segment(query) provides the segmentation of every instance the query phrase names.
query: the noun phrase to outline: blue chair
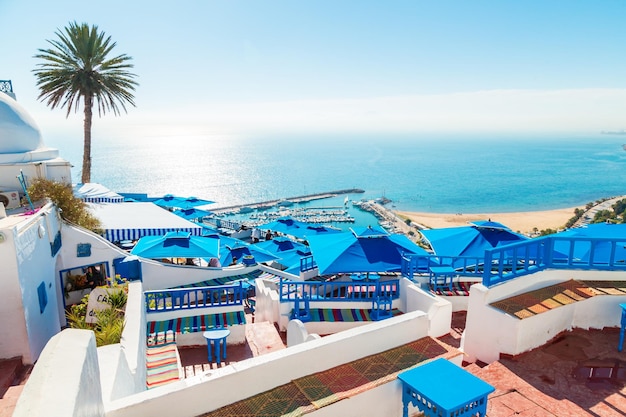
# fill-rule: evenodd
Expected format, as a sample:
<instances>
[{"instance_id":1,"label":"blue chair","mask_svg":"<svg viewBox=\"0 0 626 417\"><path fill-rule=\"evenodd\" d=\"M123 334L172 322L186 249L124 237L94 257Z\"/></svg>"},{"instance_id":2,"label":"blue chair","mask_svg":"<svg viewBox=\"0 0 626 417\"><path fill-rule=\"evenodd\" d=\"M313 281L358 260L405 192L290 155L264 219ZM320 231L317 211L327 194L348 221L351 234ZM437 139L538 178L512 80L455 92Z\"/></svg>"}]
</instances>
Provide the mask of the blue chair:
<instances>
[{"instance_id":1,"label":"blue chair","mask_svg":"<svg viewBox=\"0 0 626 417\"><path fill-rule=\"evenodd\" d=\"M307 293L304 292L301 299L297 294L294 303L294 308L292 314L292 319L298 319L303 322L307 322L311 320L310 307L310 301ZM305 305L301 309L301 301Z\"/></svg>"},{"instance_id":2,"label":"blue chair","mask_svg":"<svg viewBox=\"0 0 626 417\"><path fill-rule=\"evenodd\" d=\"M381 320L388 318L392 316L392 299L389 297L382 296L378 296L373 299L372 306L372 319L376 321Z\"/></svg>"}]
</instances>

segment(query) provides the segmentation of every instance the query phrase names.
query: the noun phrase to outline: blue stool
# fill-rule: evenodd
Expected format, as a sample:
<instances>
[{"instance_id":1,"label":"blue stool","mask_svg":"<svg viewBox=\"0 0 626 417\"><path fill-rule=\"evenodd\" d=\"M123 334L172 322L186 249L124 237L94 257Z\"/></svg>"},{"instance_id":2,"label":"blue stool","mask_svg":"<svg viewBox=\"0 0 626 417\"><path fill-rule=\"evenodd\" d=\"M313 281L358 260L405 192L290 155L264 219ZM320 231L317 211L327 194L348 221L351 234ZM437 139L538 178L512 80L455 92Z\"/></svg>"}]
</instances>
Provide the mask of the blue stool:
<instances>
[{"instance_id":1,"label":"blue stool","mask_svg":"<svg viewBox=\"0 0 626 417\"><path fill-rule=\"evenodd\" d=\"M621 325L619 342L618 347L618 352L622 352L626 328L626 303L621 303L620 306L622 310L621 317Z\"/></svg>"},{"instance_id":2,"label":"blue stool","mask_svg":"<svg viewBox=\"0 0 626 417\"><path fill-rule=\"evenodd\" d=\"M205 331L203 334L207 341L208 359L208 363L212 362L212 350L211 345L212 343L214 348L216 355L215 354L217 364L220 365L221 363L220 348L223 344L223 358L226 359L227 358L226 351L227 342L225 341L230 334L230 330L222 328L216 328L216 329Z\"/></svg>"}]
</instances>

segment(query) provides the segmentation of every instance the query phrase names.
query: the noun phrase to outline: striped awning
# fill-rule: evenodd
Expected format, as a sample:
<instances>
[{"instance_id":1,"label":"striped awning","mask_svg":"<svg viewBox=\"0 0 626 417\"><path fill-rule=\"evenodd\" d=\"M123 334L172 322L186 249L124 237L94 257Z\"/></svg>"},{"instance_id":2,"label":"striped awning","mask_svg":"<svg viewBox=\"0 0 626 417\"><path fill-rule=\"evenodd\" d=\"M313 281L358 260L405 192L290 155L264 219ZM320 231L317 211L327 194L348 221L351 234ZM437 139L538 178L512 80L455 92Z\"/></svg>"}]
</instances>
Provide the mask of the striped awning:
<instances>
[{"instance_id":1,"label":"striped awning","mask_svg":"<svg viewBox=\"0 0 626 417\"><path fill-rule=\"evenodd\" d=\"M160 236L164 235L168 232L184 231L196 236L202 236L198 229L188 228L148 228L146 229L109 229L105 230L105 238L111 242L115 242L127 240L137 240L145 236Z\"/></svg>"},{"instance_id":2,"label":"striped awning","mask_svg":"<svg viewBox=\"0 0 626 417\"><path fill-rule=\"evenodd\" d=\"M184 219L150 202L126 202L113 204L107 203L87 203L90 210L100 221L104 232L104 237L111 242L115 242L127 240L137 240L144 236L160 236L172 231L184 231L196 236L201 236L203 228L197 224Z\"/></svg>"},{"instance_id":3,"label":"striped awning","mask_svg":"<svg viewBox=\"0 0 626 417\"><path fill-rule=\"evenodd\" d=\"M226 327L234 325L246 324L246 320L244 311L236 311L213 314L197 316L176 318L170 320L150 322L147 323L147 331L148 335L158 333L163 333L168 331L172 331L176 333L186 333L203 331L217 327Z\"/></svg>"},{"instance_id":4,"label":"striped awning","mask_svg":"<svg viewBox=\"0 0 626 417\"><path fill-rule=\"evenodd\" d=\"M73 192L76 197L86 202L101 203L120 203L124 202L124 197L97 183L87 183L85 184L75 184L73 188Z\"/></svg>"}]
</instances>

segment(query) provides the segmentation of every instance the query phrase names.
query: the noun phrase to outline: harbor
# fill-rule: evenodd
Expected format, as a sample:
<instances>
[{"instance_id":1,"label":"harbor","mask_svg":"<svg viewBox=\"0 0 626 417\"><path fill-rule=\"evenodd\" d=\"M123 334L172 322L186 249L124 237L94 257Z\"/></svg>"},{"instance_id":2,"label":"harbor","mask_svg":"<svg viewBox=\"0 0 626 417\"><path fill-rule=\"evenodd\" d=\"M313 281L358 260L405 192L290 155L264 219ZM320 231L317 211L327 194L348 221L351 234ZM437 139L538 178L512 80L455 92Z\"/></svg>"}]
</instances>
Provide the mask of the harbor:
<instances>
[{"instance_id":1,"label":"harbor","mask_svg":"<svg viewBox=\"0 0 626 417\"><path fill-rule=\"evenodd\" d=\"M402 233L408 235L414 235L414 228L402 219L391 209L386 206L392 201L385 197L370 199L351 200L349 194L361 194L366 191L355 188L300 196L276 200L237 205L212 209L212 215L204 218L204 222L216 226L225 227L233 229L262 227L263 225L283 217L290 217L296 220L313 224L320 224L345 230L355 226L368 226L377 224L391 233Z\"/></svg>"},{"instance_id":2,"label":"harbor","mask_svg":"<svg viewBox=\"0 0 626 417\"><path fill-rule=\"evenodd\" d=\"M364 190L355 188L324 192L297 196L252 203L213 208L211 210L214 214L238 213L248 213L257 210L265 210L274 207L288 207L294 204L304 203L316 200L326 199L342 195L353 194L361 194L365 192Z\"/></svg>"}]
</instances>

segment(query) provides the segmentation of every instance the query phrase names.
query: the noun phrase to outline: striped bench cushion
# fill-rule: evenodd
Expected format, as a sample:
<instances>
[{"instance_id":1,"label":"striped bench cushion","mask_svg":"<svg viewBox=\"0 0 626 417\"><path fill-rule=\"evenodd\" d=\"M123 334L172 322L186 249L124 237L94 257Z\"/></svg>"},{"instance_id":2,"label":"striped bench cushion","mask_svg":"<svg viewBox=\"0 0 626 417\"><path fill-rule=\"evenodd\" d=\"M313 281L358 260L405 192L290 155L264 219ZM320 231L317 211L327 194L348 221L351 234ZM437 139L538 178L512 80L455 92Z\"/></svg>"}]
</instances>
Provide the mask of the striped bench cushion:
<instances>
[{"instance_id":1,"label":"striped bench cushion","mask_svg":"<svg viewBox=\"0 0 626 417\"><path fill-rule=\"evenodd\" d=\"M311 321L318 322L349 322L372 321L371 313L371 309L321 309L314 308L310 309ZM392 309L392 315L395 316L403 313L397 309Z\"/></svg>"},{"instance_id":2,"label":"striped bench cushion","mask_svg":"<svg viewBox=\"0 0 626 417\"><path fill-rule=\"evenodd\" d=\"M247 324L244 311L235 311L222 313L188 317L183 317L170 320L147 322L147 334L163 333L170 331L177 333L186 333L202 331L217 327L225 327L235 325Z\"/></svg>"},{"instance_id":3,"label":"striped bench cushion","mask_svg":"<svg viewBox=\"0 0 626 417\"><path fill-rule=\"evenodd\" d=\"M438 289L440 290L434 291L431 286L431 292L437 295L444 296L469 296L470 286L477 282L453 282L452 287L452 291L448 290L444 290Z\"/></svg>"},{"instance_id":4,"label":"striped bench cushion","mask_svg":"<svg viewBox=\"0 0 626 417\"><path fill-rule=\"evenodd\" d=\"M174 287L178 289L183 288L206 287L224 285L228 285L236 283L240 281L248 282L253 284L255 279L259 277L262 271L254 271L249 273L230 276L217 278L198 282L190 284Z\"/></svg>"},{"instance_id":5,"label":"striped bench cushion","mask_svg":"<svg viewBox=\"0 0 626 417\"><path fill-rule=\"evenodd\" d=\"M179 380L179 367L176 344L171 342L157 346L149 346L146 351L146 380L147 388L154 388L172 382Z\"/></svg>"}]
</instances>

